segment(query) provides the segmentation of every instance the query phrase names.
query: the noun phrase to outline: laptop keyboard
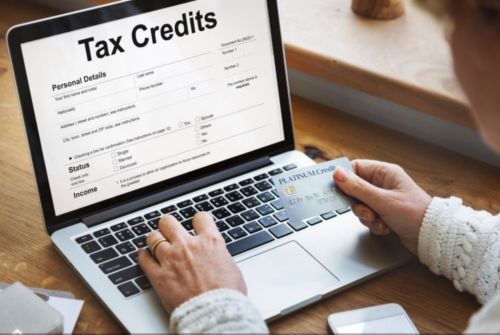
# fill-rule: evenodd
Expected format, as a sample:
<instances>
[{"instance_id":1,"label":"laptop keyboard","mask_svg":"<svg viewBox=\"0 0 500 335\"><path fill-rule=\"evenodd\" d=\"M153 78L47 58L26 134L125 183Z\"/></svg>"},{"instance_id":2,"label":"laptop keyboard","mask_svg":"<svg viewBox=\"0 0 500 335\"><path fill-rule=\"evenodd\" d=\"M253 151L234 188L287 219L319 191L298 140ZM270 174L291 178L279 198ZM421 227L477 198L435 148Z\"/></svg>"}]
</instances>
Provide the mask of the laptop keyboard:
<instances>
[{"instance_id":1,"label":"laptop keyboard","mask_svg":"<svg viewBox=\"0 0 500 335\"><path fill-rule=\"evenodd\" d=\"M194 235L192 219L196 213L203 211L211 213L231 255L235 256L325 221L348 212L351 208L342 208L310 219L305 222L295 223L289 222L288 218L271 178L286 171L298 168L294 163L238 182L197 196L192 199L169 205L146 214L76 238L76 242L125 297L130 297L150 289L151 285L138 264L138 249L146 248L146 235L157 228L162 215L169 214L175 217L187 231Z\"/></svg>"}]
</instances>

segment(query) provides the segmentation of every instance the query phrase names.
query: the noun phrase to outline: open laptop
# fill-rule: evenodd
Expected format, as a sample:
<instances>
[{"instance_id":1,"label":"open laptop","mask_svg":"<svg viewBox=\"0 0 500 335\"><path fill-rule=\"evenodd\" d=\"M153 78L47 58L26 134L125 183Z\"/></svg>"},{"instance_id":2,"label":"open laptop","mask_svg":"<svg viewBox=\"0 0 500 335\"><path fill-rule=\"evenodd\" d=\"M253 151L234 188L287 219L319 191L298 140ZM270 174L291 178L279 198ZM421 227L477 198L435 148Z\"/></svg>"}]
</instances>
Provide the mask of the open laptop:
<instances>
[{"instance_id":1,"label":"open laptop","mask_svg":"<svg viewBox=\"0 0 500 335\"><path fill-rule=\"evenodd\" d=\"M145 235L156 228L161 214L173 214L186 229L192 232L191 218L198 210L211 212L247 282L250 297L267 321L283 316L363 280L401 264L409 255L393 239L375 239L359 222L348 208L332 208L332 213L322 213L299 224L290 224L270 177L296 168L315 164L307 156L295 151L287 80L276 0L239 0L161 1L143 0L122 2L17 26L8 32L8 42L36 178L45 226L57 249L128 332L136 333L166 333L168 319L137 263L137 249L145 247Z\"/></svg>"}]
</instances>

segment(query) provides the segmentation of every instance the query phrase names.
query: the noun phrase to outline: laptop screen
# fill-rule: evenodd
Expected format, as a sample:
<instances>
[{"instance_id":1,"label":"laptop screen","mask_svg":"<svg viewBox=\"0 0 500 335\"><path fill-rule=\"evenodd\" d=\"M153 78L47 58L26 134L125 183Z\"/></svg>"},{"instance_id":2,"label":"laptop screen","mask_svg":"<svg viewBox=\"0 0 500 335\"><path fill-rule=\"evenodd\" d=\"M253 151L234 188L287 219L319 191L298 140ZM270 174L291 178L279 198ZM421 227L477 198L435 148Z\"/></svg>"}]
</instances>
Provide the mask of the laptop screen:
<instances>
[{"instance_id":1,"label":"laptop screen","mask_svg":"<svg viewBox=\"0 0 500 335\"><path fill-rule=\"evenodd\" d=\"M189 2L24 43L21 47L55 214L60 215L102 202L284 141L285 138L267 0L204 0Z\"/></svg>"}]
</instances>

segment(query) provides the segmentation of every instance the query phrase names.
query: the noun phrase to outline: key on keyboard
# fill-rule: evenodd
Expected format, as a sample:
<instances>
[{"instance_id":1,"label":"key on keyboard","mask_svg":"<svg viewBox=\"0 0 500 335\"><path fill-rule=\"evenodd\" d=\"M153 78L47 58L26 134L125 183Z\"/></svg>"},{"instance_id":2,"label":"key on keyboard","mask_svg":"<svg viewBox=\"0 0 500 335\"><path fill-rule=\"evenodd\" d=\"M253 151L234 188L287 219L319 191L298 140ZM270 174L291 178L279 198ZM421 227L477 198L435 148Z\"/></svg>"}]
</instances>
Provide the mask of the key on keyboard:
<instances>
[{"instance_id":1,"label":"key on keyboard","mask_svg":"<svg viewBox=\"0 0 500 335\"><path fill-rule=\"evenodd\" d=\"M242 181L238 184L243 187L253 184L255 182L251 179L247 179Z\"/></svg>"},{"instance_id":2,"label":"key on keyboard","mask_svg":"<svg viewBox=\"0 0 500 335\"><path fill-rule=\"evenodd\" d=\"M228 232L228 233L232 238L236 240L246 236L248 235L242 228L238 227L233 229L229 231Z\"/></svg>"},{"instance_id":3,"label":"key on keyboard","mask_svg":"<svg viewBox=\"0 0 500 335\"><path fill-rule=\"evenodd\" d=\"M190 200L186 200L184 201L183 201L177 204L178 207L182 209L183 208L193 205L193 202Z\"/></svg>"},{"instance_id":4,"label":"key on keyboard","mask_svg":"<svg viewBox=\"0 0 500 335\"><path fill-rule=\"evenodd\" d=\"M260 203L255 197L251 197L251 198L246 199L241 202L246 206L246 207L251 208L255 207L259 205L260 205Z\"/></svg>"},{"instance_id":5,"label":"key on keyboard","mask_svg":"<svg viewBox=\"0 0 500 335\"><path fill-rule=\"evenodd\" d=\"M104 247L104 248L112 246L118 244L118 242L113 235L109 235L104 237L98 240L102 247Z\"/></svg>"},{"instance_id":6,"label":"key on keyboard","mask_svg":"<svg viewBox=\"0 0 500 335\"><path fill-rule=\"evenodd\" d=\"M232 256L235 256L273 241L273 237L266 231L262 231L244 238L240 240L227 245L228 250Z\"/></svg>"},{"instance_id":7,"label":"key on keyboard","mask_svg":"<svg viewBox=\"0 0 500 335\"><path fill-rule=\"evenodd\" d=\"M261 174L259 175L254 177L255 182L256 181L260 181L264 180L268 178L268 175L266 174Z\"/></svg>"},{"instance_id":8,"label":"key on keyboard","mask_svg":"<svg viewBox=\"0 0 500 335\"><path fill-rule=\"evenodd\" d=\"M82 244L86 242L91 241L93 239L91 235L86 235L82 236L74 240L79 244Z\"/></svg>"},{"instance_id":9,"label":"key on keyboard","mask_svg":"<svg viewBox=\"0 0 500 335\"><path fill-rule=\"evenodd\" d=\"M108 249L103 250L90 255L91 259L97 264L99 264L117 257L119 256L117 252L112 248L108 248Z\"/></svg>"},{"instance_id":10,"label":"key on keyboard","mask_svg":"<svg viewBox=\"0 0 500 335\"><path fill-rule=\"evenodd\" d=\"M194 198L193 199L194 202L198 203L203 201L208 200L208 196L204 194L199 196L198 196Z\"/></svg>"},{"instance_id":11,"label":"key on keyboard","mask_svg":"<svg viewBox=\"0 0 500 335\"><path fill-rule=\"evenodd\" d=\"M273 170L269 172L269 175L274 176L278 175L284 172L283 171L283 170L279 168L274 170Z\"/></svg>"},{"instance_id":12,"label":"key on keyboard","mask_svg":"<svg viewBox=\"0 0 500 335\"><path fill-rule=\"evenodd\" d=\"M171 205L166 207L162 209L161 208L161 212L164 214L168 214L177 210L177 207L175 205Z\"/></svg>"},{"instance_id":13,"label":"key on keyboard","mask_svg":"<svg viewBox=\"0 0 500 335\"><path fill-rule=\"evenodd\" d=\"M101 250L101 247L94 241L92 241L81 245L82 249L88 254Z\"/></svg>"},{"instance_id":14,"label":"key on keyboard","mask_svg":"<svg viewBox=\"0 0 500 335\"><path fill-rule=\"evenodd\" d=\"M126 242L121 244L116 247L118 251L122 254L126 254L135 251L136 249L130 242Z\"/></svg>"},{"instance_id":15,"label":"key on keyboard","mask_svg":"<svg viewBox=\"0 0 500 335\"><path fill-rule=\"evenodd\" d=\"M106 274L108 274L114 272L132 265L132 263L127 257L123 256L121 257L99 265L99 268Z\"/></svg>"},{"instance_id":16,"label":"key on keyboard","mask_svg":"<svg viewBox=\"0 0 500 335\"><path fill-rule=\"evenodd\" d=\"M266 216L268 217L261 218L259 221L259 222L263 227L268 228L273 226L279 223L272 217L270 216Z\"/></svg>"},{"instance_id":17,"label":"key on keyboard","mask_svg":"<svg viewBox=\"0 0 500 335\"><path fill-rule=\"evenodd\" d=\"M252 186L248 186L244 188L239 191L246 197L249 197L254 195L258 193L258 191Z\"/></svg>"},{"instance_id":18,"label":"key on keyboard","mask_svg":"<svg viewBox=\"0 0 500 335\"><path fill-rule=\"evenodd\" d=\"M134 266L126 269L115 273L108 276L111 281L116 285L120 284L129 280L132 279L136 278L142 275L143 275L141 268L137 265Z\"/></svg>"},{"instance_id":19,"label":"key on keyboard","mask_svg":"<svg viewBox=\"0 0 500 335\"><path fill-rule=\"evenodd\" d=\"M139 236L144 235L152 231L145 225L147 224L141 224L136 226L135 226L131 229L133 230L135 234Z\"/></svg>"},{"instance_id":20,"label":"key on keyboard","mask_svg":"<svg viewBox=\"0 0 500 335\"><path fill-rule=\"evenodd\" d=\"M102 229L93 233L94 237L98 238L102 237L111 233L109 229L105 228L106 229Z\"/></svg>"},{"instance_id":21,"label":"key on keyboard","mask_svg":"<svg viewBox=\"0 0 500 335\"><path fill-rule=\"evenodd\" d=\"M124 284L118 286L118 288L120 291L124 296L125 297L129 297L136 294L140 292L138 288L131 282L128 282Z\"/></svg>"},{"instance_id":22,"label":"key on keyboard","mask_svg":"<svg viewBox=\"0 0 500 335\"><path fill-rule=\"evenodd\" d=\"M252 221L256 220L259 216L254 210L250 210L241 214L241 215L245 220L249 222Z\"/></svg>"},{"instance_id":23,"label":"key on keyboard","mask_svg":"<svg viewBox=\"0 0 500 335\"><path fill-rule=\"evenodd\" d=\"M328 220L337 216L337 214L333 212L330 212L326 213L321 215L321 216L324 220Z\"/></svg>"},{"instance_id":24,"label":"key on keyboard","mask_svg":"<svg viewBox=\"0 0 500 335\"><path fill-rule=\"evenodd\" d=\"M237 202L232 204L227 207L232 213L236 214L246 210L246 207L241 204L242 203Z\"/></svg>"},{"instance_id":25,"label":"key on keyboard","mask_svg":"<svg viewBox=\"0 0 500 335\"><path fill-rule=\"evenodd\" d=\"M269 202L275 199L275 198L272 194L268 192L263 192L265 193L260 194L257 196L259 200L265 203Z\"/></svg>"},{"instance_id":26,"label":"key on keyboard","mask_svg":"<svg viewBox=\"0 0 500 335\"><path fill-rule=\"evenodd\" d=\"M224 190L227 192L233 191L237 189L238 189L239 186L237 184L234 184L224 187Z\"/></svg>"},{"instance_id":27,"label":"key on keyboard","mask_svg":"<svg viewBox=\"0 0 500 335\"><path fill-rule=\"evenodd\" d=\"M220 196L211 200L211 202L215 207L219 208L223 206L228 205L229 203L224 197Z\"/></svg>"},{"instance_id":28,"label":"key on keyboard","mask_svg":"<svg viewBox=\"0 0 500 335\"><path fill-rule=\"evenodd\" d=\"M221 189L217 189L217 190L212 191L207 194L211 197L216 197L221 195L225 192Z\"/></svg>"},{"instance_id":29,"label":"key on keyboard","mask_svg":"<svg viewBox=\"0 0 500 335\"><path fill-rule=\"evenodd\" d=\"M132 219L127 222L128 224L132 226L140 223L145 221L144 218L140 217L138 217L133 219Z\"/></svg>"},{"instance_id":30,"label":"key on keyboard","mask_svg":"<svg viewBox=\"0 0 500 335\"><path fill-rule=\"evenodd\" d=\"M300 221L298 222L291 222L287 223L296 231L299 231L304 229L308 227L304 222Z\"/></svg>"},{"instance_id":31,"label":"key on keyboard","mask_svg":"<svg viewBox=\"0 0 500 335\"><path fill-rule=\"evenodd\" d=\"M208 212L215 209L214 208L209 202L208 202L207 201L200 203L195 206L198 211L203 212Z\"/></svg>"},{"instance_id":32,"label":"key on keyboard","mask_svg":"<svg viewBox=\"0 0 500 335\"><path fill-rule=\"evenodd\" d=\"M146 220L151 220L153 219L161 216L161 213L158 211L153 211L155 212L149 213L145 215L144 216Z\"/></svg>"},{"instance_id":33,"label":"key on keyboard","mask_svg":"<svg viewBox=\"0 0 500 335\"><path fill-rule=\"evenodd\" d=\"M262 229L262 228L257 222L253 221L253 222L247 224L243 226L250 234L252 234L258 231L261 231Z\"/></svg>"},{"instance_id":34,"label":"key on keyboard","mask_svg":"<svg viewBox=\"0 0 500 335\"><path fill-rule=\"evenodd\" d=\"M139 248L145 248L147 245L146 240L146 236L142 236L137 238L132 241L138 249Z\"/></svg>"},{"instance_id":35,"label":"key on keyboard","mask_svg":"<svg viewBox=\"0 0 500 335\"><path fill-rule=\"evenodd\" d=\"M229 217L226 221L231 227L236 227L245 223L245 221L238 215L234 215L236 216Z\"/></svg>"},{"instance_id":36,"label":"key on keyboard","mask_svg":"<svg viewBox=\"0 0 500 335\"><path fill-rule=\"evenodd\" d=\"M274 209L268 205L267 204L256 208L256 211L263 216L268 215L274 212Z\"/></svg>"},{"instance_id":37,"label":"key on keyboard","mask_svg":"<svg viewBox=\"0 0 500 335\"><path fill-rule=\"evenodd\" d=\"M111 230L114 232L120 231L121 230L127 228L127 226L125 222L124 222L117 224L111 227Z\"/></svg>"},{"instance_id":38,"label":"key on keyboard","mask_svg":"<svg viewBox=\"0 0 500 335\"><path fill-rule=\"evenodd\" d=\"M293 232L288 226L284 224L280 224L280 225L274 227L269 230L276 238L282 238L293 233Z\"/></svg>"},{"instance_id":39,"label":"key on keyboard","mask_svg":"<svg viewBox=\"0 0 500 335\"><path fill-rule=\"evenodd\" d=\"M262 192L265 191L272 189L274 187L271 184L266 181L265 181L255 184L255 186L258 190Z\"/></svg>"},{"instance_id":40,"label":"key on keyboard","mask_svg":"<svg viewBox=\"0 0 500 335\"><path fill-rule=\"evenodd\" d=\"M226 196L229 201L232 202L238 201L243 199L243 196L238 191L234 191L232 192L227 194Z\"/></svg>"},{"instance_id":41,"label":"key on keyboard","mask_svg":"<svg viewBox=\"0 0 500 335\"><path fill-rule=\"evenodd\" d=\"M119 240L123 242L133 238L134 236L134 235L131 231L127 229L128 230L124 230L117 233L115 235Z\"/></svg>"},{"instance_id":42,"label":"key on keyboard","mask_svg":"<svg viewBox=\"0 0 500 335\"><path fill-rule=\"evenodd\" d=\"M189 219L193 217L198 212L192 207L187 207L189 208L182 209L180 212L180 213L185 219Z\"/></svg>"},{"instance_id":43,"label":"key on keyboard","mask_svg":"<svg viewBox=\"0 0 500 335\"><path fill-rule=\"evenodd\" d=\"M220 208L220 209L213 211L212 213L216 218L220 220L221 219L227 218L227 217L231 216L231 213L224 208Z\"/></svg>"},{"instance_id":44,"label":"key on keyboard","mask_svg":"<svg viewBox=\"0 0 500 335\"><path fill-rule=\"evenodd\" d=\"M149 281L146 277L141 277L136 279L135 278L135 283L143 290L147 290L151 288L152 287Z\"/></svg>"},{"instance_id":45,"label":"key on keyboard","mask_svg":"<svg viewBox=\"0 0 500 335\"><path fill-rule=\"evenodd\" d=\"M230 228L225 222L221 221L217 221L216 224L218 228L219 231L222 232L223 232L229 229Z\"/></svg>"}]
</instances>

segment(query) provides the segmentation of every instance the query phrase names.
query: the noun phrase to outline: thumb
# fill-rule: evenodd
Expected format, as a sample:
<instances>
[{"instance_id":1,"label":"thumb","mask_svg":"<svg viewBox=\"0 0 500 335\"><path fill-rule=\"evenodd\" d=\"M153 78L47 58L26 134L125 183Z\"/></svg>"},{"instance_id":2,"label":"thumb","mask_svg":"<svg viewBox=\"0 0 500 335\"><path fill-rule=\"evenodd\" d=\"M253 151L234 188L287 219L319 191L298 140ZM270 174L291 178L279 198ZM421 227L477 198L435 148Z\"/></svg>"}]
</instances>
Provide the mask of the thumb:
<instances>
[{"instance_id":1,"label":"thumb","mask_svg":"<svg viewBox=\"0 0 500 335\"><path fill-rule=\"evenodd\" d=\"M375 210L380 206L376 205L380 203L382 197L384 196L385 190L379 188L375 186L353 173L349 172L339 166L334 173L334 180L337 186L344 192L352 197L353 197Z\"/></svg>"}]
</instances>

